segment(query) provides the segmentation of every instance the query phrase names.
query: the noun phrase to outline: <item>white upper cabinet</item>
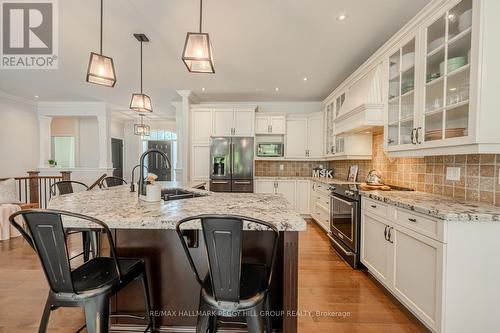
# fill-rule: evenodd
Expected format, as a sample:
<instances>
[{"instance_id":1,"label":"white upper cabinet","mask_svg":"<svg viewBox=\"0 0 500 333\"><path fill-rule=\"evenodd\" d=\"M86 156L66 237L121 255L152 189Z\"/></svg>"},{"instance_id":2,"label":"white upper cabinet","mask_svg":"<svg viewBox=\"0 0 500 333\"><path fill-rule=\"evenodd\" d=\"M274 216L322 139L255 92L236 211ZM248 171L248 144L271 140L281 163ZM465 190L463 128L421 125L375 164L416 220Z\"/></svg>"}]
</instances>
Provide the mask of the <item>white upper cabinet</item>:
<instances>
[{"instance_id":1,"label":"white upper cabinet","mask_svg":"<svg viewBox=\"0 0 500 333\"><path fill-rule=\"evenodd\" d=\"M497 93L500 82L500 67L497 63L500 56L500 49L493 36L500 26L496 13L500 10L500 2L492 0L449 1L439 10L428 16L416 30L412 39L403 41L387 55L388 88L387 101L387 115L385 148L391 156L417 156L471 153L500 153L500 132L494 129L500 118L498 111L500 104Z\"/></svg>"},{"instance_id":2,"label":"white upper cabinet","mask_svg":"<svg viewBox=\"0 0 500 333\"><path fill-rule=\"evenodd\" d=\"M286 128L287 134L285 140L285 157L290 158L307 158L307 136L308 132L307 127L307 118L303 117L297 118L293 117L286 120Z\"/></svg>"},{"instance_id":3,"label":"white upper cabinet","mask_svg":"<svg viewBox=\"0 0 500 333\"><path fill-rule=\"evenodd\" d=\"M319 113L313 113L309 115L295 116L289 116L286 121L285 152L285 158L298 158L303 159L308 158L315 159L323 157L323 133L324 129L323 120L323 112Z\"/></svg>"},{"instance_id":4,"label":"white upper cabinet","mask_svg":"<svg viewBox=\"0 0 500 333\"><path fill-rule=\"evenodd\" d=\"M233 135L234 123L234 111L231 107L231 109L216 109L213 111L214 115L213 120L213 126L214 130L213 135L216 136L229 136Z\"/></svg>"},{"instance_id":5,"label":"white upper cabinet","mask_svg":"<svg viewBox=\"0 0 500 333\"><path fill-rule=\"evenodd\" d=\"M255 118L255 108L217 108L213 110L213 136L254 136L255 132L254 126Z\"/></svg>"},{"instance_id":6,"label":"white upper cabinet","mask_svg":"<svg viewBox=\"0 0 500 333\"><path fill-rule=\"evenodd\" d=\"M255 136L254 120L255 122L255 109L250 109L236 108L234 111L234 130L233 135L240 136Z\"/></svg>"},{"instance_id":7,"label":"white upper cabinet","mask_svg":"<svg viewBox=\"0 0 500 333\"><path fill-rule=\"evenodd\" d=\"M212 126L213 124L213 113L211 109L193 109L192 112L191 124L192 136L192 143L209 143L213 130Z\"/></svg>"},{"instance_id":8,"label":"white upper cabinet","mask_svg":"<svg viewBox=\"0 0 500 333\"><path fill-rule=\"evenodd\" d=\"M307 157L312 158L323 158L323 114L320 113L315 116L308 117L308 135L307 139L308 145L308 150Z\"/></svg>"},{"instance_id":9,"label":"white upper cabinet","mask_svg":"<svg viewBox=\"0 0 500 333\"><path fill-rule=\"evenodd\" d=\"M286 120L285 116L256 115L255 120L255 134L277 134L281 135L285 134Z\"/></svg>"},{"instance_id":10,"label":"white upper cabinet","mask_svg":"<svg viewBox=\"0 0 500 333\"><path fill-rule=\"evenodd\" d=\"M285 134L286 128L286 120L284 116L271 116L269 120L269 121L271 128L271 134Z\"/></svg>"}]
</instances>

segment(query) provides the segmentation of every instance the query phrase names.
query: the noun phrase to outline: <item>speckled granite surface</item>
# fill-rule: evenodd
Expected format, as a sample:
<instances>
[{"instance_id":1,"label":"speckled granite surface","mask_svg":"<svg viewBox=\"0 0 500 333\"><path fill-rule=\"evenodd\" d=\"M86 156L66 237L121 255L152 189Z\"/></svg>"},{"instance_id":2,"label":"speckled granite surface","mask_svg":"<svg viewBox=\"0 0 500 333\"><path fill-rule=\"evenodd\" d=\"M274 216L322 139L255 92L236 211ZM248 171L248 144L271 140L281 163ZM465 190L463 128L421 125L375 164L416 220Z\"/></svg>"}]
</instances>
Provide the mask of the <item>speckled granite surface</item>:
<instances>
[{"instance_id":1,"label":"speckled granite surface","mask_svg":"<svg viewBox=\"0 0 500 333\"><path fill-rule=\"evenodd\" d=\"M500 208L493 205L475 202L460 200L445 196L426 193L417 191L413 192L397 191L361 191L362 196L370 198L399 207L411 210L444 220L453 221L500 221Z\"/></svg>"},{"instance_id":2,"label":"speckled granite surface","mask_svg":"<svg viewBox=\"0 0 500 333\"><path fill-rule=\"evenodd\" d=\"M155 203L149 203L138 199L137 192L131 193L127 185L102 190L88 191L54 197L49 203L49 208L69 211L86 215L92 216L105 222L110 228L123 229L175 229L176 222L186 217L202 214L235 214L257 218L274 224L280 231L306 231L306 223L299 213L295 212L283 196L270 194L234 193L215 193L191 188L200 183L189 183L184 186L180 183L170 182L158 182L165 188L179 188L201 193L207 195L202 197ZM76 219L66 217L63 222L66 227L81 227L82 223ZM245 230L260 230L262 227L249 223L245 223ZM196 221L183 225L187 228L198 229L199 225Z\"/></svg>"},{"instance_id":3,"label":"speckled granite surface","mask_svg":"<svg viewBox=\"0 0 500 333\"><path fill-rule=\"evenodd\" d=\"M258 176L260 177L255 177L256 180L262 179L277 180L310 180L322 183L329 185L336 184L359 184L359 182L347 182L349 181L333 178L334 179L330 178L308 177L292 176L280 177L264 177Z\"/></svg>"}]
</instances>

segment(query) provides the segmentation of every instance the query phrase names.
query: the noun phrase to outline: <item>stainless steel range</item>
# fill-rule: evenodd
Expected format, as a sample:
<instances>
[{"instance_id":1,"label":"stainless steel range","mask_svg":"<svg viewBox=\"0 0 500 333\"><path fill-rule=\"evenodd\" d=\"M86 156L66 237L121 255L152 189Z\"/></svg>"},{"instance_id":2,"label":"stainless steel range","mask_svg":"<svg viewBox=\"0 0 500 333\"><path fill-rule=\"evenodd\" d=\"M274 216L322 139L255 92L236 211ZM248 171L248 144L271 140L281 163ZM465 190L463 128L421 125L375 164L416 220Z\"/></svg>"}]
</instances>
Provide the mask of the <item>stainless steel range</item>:
<instances>
[{"instance_id":1,"label":"stainless steel range","mask_svg":"<svg viewBox=\"0 0 500 333\"><path fill-rule=\"evenodd\" d=\"M335 250L354 268L360 268L360 239L361 217L361 199L357 185L353 184L337 184L330 186L330 232L328 235Z\"/></svg>"}]
</instances>

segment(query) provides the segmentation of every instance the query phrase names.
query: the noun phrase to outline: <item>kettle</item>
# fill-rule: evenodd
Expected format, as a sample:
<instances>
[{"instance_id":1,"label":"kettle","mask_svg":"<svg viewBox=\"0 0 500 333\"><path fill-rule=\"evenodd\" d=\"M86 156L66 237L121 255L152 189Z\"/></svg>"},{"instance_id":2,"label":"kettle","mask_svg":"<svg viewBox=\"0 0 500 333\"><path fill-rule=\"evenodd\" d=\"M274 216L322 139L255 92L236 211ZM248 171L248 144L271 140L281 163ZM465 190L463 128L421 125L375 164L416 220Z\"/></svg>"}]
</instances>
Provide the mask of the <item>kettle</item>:
<instances>
[{"instance_id":1,"label":"kettle","mask_svg":"<svg viewBox=\"0 0 500 333\"><path fill-rule=\"evenodd\" d=\"M366 178L365 182L369 185L381 185L383 184L381 175L380 171L373 169L371 170L370 170Z\"/></svg>"}]
</instances>

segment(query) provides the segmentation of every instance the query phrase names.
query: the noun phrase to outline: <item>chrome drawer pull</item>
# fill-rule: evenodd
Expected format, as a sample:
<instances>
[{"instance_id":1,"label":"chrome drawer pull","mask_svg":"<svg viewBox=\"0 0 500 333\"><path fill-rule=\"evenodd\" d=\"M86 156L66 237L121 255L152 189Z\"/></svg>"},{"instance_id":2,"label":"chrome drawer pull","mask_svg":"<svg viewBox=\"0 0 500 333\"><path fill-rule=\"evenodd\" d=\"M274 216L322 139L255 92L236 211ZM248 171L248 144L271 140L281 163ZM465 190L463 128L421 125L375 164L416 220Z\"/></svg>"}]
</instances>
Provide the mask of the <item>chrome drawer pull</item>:
<instances>
[{"instance_id":1,"label":"chrome drawer pull","mask_svg":"<svg viewBox=\"0 0 500 333\"><path fill-rule=\"evenodd\" d=\"M409 221L413 222L417 222L418 221L414 218L408 218Z\"/></svg>"},{"instance_id":2,"label":"chrome drawer pull","mask_svg":"<svg viewBox=\"0 0 500 333\"><path fill-rule=\"evenodd\" d=\"M372 208L377 208L377 206L375 205L371 205Z\"/></svg>"}]
</instances>

